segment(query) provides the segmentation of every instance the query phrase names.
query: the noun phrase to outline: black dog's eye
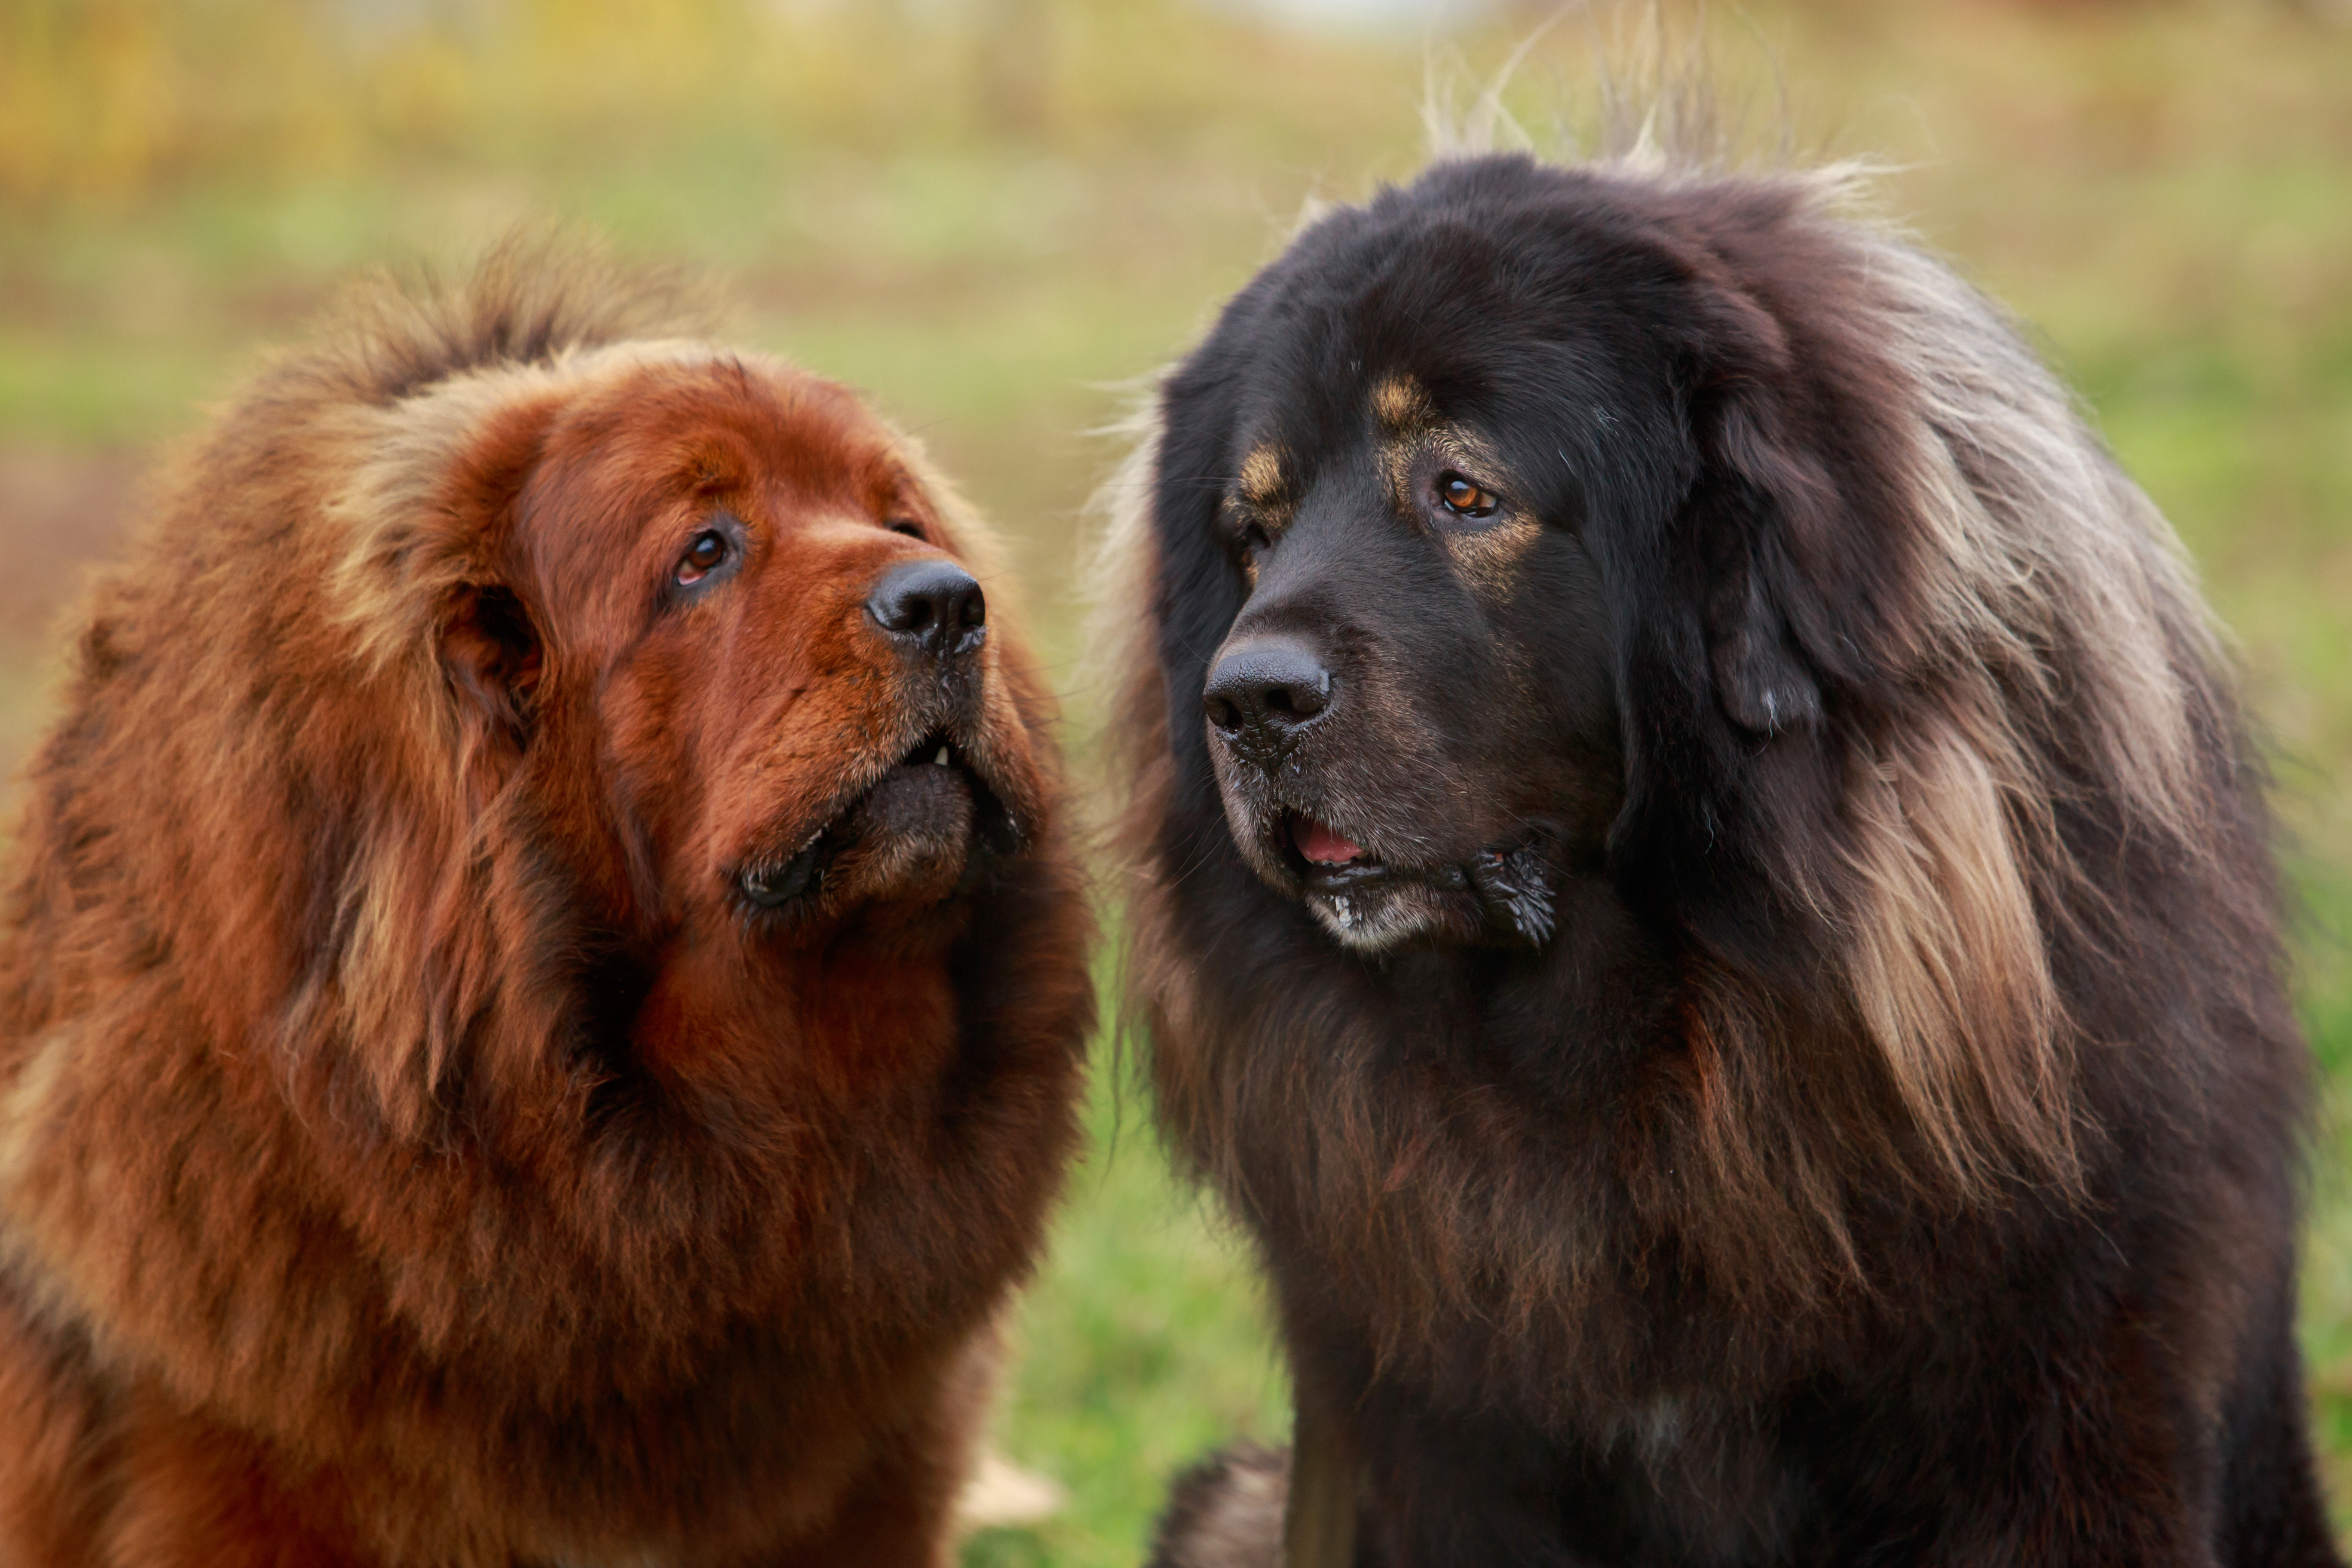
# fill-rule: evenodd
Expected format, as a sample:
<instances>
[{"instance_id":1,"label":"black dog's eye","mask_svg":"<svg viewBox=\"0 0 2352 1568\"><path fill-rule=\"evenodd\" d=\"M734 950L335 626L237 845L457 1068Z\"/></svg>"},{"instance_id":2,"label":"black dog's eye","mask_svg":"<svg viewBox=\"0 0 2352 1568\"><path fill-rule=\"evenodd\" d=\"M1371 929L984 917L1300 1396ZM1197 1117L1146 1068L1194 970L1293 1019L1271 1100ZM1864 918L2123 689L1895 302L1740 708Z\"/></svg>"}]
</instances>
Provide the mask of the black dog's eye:
<instances>
[{"instance_id":1,"label":"black dog's eye","mask_svg":"<svg viewBox=\"0 0 2352 1568\"><path fill-rule=\"evenodd\" d=\"M680 586L689 586L700 581L726 562L733 547L726 534L715 528L699 532L678 561L673 578Z\"/></svg>"},{"instance_id":2,"label":"black dog's eye","mask_svg":"<svg viewBox=\"0 0 2352 1568\"><path fill-rule=\"evenodd\" d=\"M1447 510L1459 517L1479 520L1492 517L1501 505L1497 497L1458 473L1450 471L1437 476L1436 486L1440 502Z\"/></svg>"},{"instance_id":3,"label":"black dog's eye","mask_svg":"<svg viewBox=\"0 0 2352 1568\"><path fill-rule=\"evenodd\" d=\"M1255 572L1257 560L1263 553L1271 549L1271 539L1265 528L1258 522L1249 521L1240 525L1233 536L1230 548L1235 564L1246 572Z\"/></svg>"},{"instance_id":4,"label":"black dog's eye","mask_svg":"<svg viewBox=\"0 0 2352 1568\"><path fill-rule=\"evenodd\" d=\"M918 539L924 538L921 524L910 519L899 518L887 521L885 525L889 531Z\"/></svg>"}]
</instances>

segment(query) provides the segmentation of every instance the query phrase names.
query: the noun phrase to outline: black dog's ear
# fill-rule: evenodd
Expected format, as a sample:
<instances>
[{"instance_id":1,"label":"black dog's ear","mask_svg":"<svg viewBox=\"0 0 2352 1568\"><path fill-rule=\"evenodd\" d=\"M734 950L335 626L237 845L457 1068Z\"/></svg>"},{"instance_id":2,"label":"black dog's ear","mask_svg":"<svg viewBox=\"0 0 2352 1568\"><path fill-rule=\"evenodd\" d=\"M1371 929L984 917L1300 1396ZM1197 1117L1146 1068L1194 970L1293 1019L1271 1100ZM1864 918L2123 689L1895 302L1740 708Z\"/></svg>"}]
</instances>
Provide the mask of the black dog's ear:
<instances>
[{"instance_id":1,"label":"black dog's ear","mask_svg":"<svg viewBox=\"0 0 2352 1568\"><path fill-rule=\"evenodd\" d=\"M1689 486L1670 513L1629 552L1623 580L1644 585L1620 621L1627 628L1620 674L1625 746L1625 798L1608 846L1621 890L1632 905L1698 933L1717 952L1798 983L1821 958L1791 919L1784 847L1811 828L1788 816L1828 797L1822 783L1826 709L1824 682L1843 673L1821 653L1837 618L1800 568L1794 530L1822 525L1835 489L1799 443L1773 440L1759 375L1749 374L1685 383Z\"/></svg>"},{"instance_id":2,"label":"black dog's ear","mask_svg":"<svg viewBox=\"0 0 2352 1568\"><path fill-rule=\"evenodd\" d=\"M1772 499L1746 479L1732 476L1714 487L1719 493L1702 503L1705 514L1695 519L1707 564L1702 619L1717 704L1730 721L1752 733L1769 736L1813 724L1822 713L1820 688L1796 647L1784 604L1789 574L1772 536Z\"/></svg>"},{"instance_id":3,"label":"black dog's ear","mask_svg":"<svg viewBox=\"0 0 2352 1568\"><path fill-rule=\"evenodd\" d=\"M453 686L501 744L517 756L529 746L542 664L542 642L523 603L512 590L499 585L468 584L457 590L441 630L440 657Z\"/></svg>"},{"instance_id":4,"label":"black dog's ear","mask_svg":"<svg viewBox=\"0 0 2352 1568\"><path fill-rule=\"evenodd\" d=\"M1698 547L1705 576L1700 613L1717 705L1728 720L1749 732L1767 737L1813 725L1822 715L1821 687L1802 651L1790 616L1807 592L1787 550L1787 530L1805 525L1808 513L1829 500L1830 482L1815 463L1769 434L1776 422L1751 390L1706 399L1697 412L1702 472L1687 506L1685 534Z\"/></svg>"}]
</instances>

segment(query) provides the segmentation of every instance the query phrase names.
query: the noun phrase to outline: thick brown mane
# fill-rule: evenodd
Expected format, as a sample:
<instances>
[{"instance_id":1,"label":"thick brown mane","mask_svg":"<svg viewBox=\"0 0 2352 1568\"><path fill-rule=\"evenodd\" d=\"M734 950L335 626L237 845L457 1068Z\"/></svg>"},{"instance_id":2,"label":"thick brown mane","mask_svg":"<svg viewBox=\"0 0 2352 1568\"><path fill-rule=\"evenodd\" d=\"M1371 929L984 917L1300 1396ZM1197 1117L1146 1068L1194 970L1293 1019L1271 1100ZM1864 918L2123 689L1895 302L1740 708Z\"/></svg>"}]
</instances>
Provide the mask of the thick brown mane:
<instances>
[{"instance_id":1,"label":"thick brown mane","mask_svg":"<svg viewBox=\"0 0 2352 1568\"><path fill-rule=\"evenodd\" d=\"M716 312L686 274L616 266L591 249L551 239L521 237L488 254L461 281L384 277L347 292L316 342L280 359L277 377L281 384L314 386L341 400L385 406L465 373L552 363L567 355L625 342L704 337Z\"/></svg>"},{"instance_id":2,"label":"thick brown mane","mask_svg":"<svg viewBox=\"0 0 2352 1568\"><path fill-rule=\"evenodd\" d=\"M719 896L729 864L891 763L894 689L858 605L874 566L916 550L985 560L985 532L912 447L842 390L775 362L677 337L676 289L524 248L453 289L363 292L317 346L283 358L171 469L156 516L89 602L57 727L33 764L0 940L0 1419L58 1435L51 1470L0 1477L0 1556L43 1488L170 1512L146 1488L208 1486L384 1561L460 1563L650 1551L729 1555L823 1531L860 1486L898 1499L842 1560L929 1561L984 1377L988 1321L1040 1243L1089 1010L1084 914L1056 825L1051 705L1009 616L992 612L966 749L993 781L1025 847L971 896L971 927L853 915L824 942L772 942ZM802 562L717 658L643 659L705 623L648 610L672 522L716 504L725 523ZM112 1387L173 1416L152 1432L108 1403ZM106 1445L152 1443L152 1476Z\"/></svg>"}]
</instances>

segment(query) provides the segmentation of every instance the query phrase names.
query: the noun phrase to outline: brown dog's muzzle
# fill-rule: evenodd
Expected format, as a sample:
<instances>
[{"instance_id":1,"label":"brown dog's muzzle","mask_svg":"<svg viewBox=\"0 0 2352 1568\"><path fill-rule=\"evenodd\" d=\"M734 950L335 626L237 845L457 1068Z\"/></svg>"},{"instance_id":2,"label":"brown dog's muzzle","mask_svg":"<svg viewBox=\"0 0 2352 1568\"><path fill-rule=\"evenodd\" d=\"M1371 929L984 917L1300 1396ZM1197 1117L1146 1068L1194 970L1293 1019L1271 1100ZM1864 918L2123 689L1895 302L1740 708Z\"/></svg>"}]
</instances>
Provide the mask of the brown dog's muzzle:
<instances>
[{"instance_id":1,"label":"brown dog's muzzle","mask_svg":"<svg viewBox=\"0 0 2352 1568\"><path fill-rule=\"evenodd\" d=\"M865 604L868 616L898 646L919 657L943 664L970 658L983 645L987 635L985 598L979 583L953 561L935 558L907 563L889 571L882 577Z\"/></svg>"},{"instance_id":2,"label":"brown dog's muzzle","mask_svg":"<svg viewBox=\"0 0 2352 1568\"><path fill-rule=\"evenodd\" d=\"M1035 814L1034 773L1013 712L984 652L990 632L985 595L974 575L952 559L932 556L884 563L862 592L851 587L847 608L865 616L845 650L857 677L833 689L842 705L835 721L856 738L854 753L832 763L838 784L815 814L802 806L765 829L733 877L743 900L761 910L840 910L884 900L926 907L971 889L992 865L1021 850Z\"/></svg>"}]
</instances>

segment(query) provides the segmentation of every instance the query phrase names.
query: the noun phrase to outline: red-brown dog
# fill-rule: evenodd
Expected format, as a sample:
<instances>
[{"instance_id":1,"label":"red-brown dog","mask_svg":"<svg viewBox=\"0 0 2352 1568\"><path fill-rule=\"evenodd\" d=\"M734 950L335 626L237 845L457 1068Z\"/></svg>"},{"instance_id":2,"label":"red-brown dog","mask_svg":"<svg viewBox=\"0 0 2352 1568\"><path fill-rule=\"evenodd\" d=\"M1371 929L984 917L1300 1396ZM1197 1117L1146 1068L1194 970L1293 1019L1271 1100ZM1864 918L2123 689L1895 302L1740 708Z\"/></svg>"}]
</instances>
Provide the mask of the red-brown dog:
<instances>
[{"instance_id":1,"label":"red-brown dog","mask_svg":"<svg viewBox=\"0 0 2352 1568\"><path fill-rule=\"evenodd\" d=\"M769 360L653 336L648 293L578 266L509 254L453 294L373 297L320 347L276 367L169 474L152 525L83 617L62 715L35 763L0 933L0 1563L43 1564L936 1563L987 1379L992 1319L1033 1258L1065 1158L1091 1002L1076 876L1058 840L1048 701L975 557L981 531L900 437L842 389Z\"/></svg>"}]
</instances>

